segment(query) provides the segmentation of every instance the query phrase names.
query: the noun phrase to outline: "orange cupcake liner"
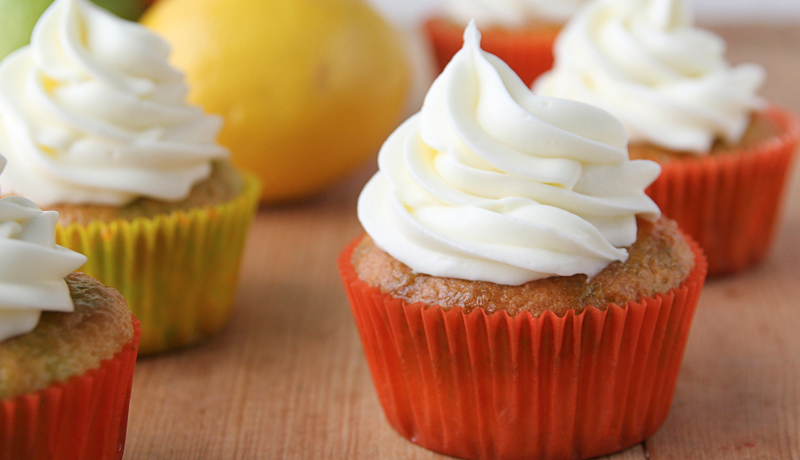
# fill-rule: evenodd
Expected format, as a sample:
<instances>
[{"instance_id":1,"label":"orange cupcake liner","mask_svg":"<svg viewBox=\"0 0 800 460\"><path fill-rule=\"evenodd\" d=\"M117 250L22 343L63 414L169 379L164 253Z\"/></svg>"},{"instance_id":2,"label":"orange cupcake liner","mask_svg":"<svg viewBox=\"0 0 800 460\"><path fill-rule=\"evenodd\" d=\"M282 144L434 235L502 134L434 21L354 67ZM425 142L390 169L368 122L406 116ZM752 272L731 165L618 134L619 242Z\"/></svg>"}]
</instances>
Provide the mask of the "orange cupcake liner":
<instances>
[{"instance_id":1,"label":"orange cupcake liner","mask_svg":"<svg viewBox=\"0 0 800 460\"><path fill-rule=\"evenodd\" d=\"M738 272L761 261L771 246L789 172L793 163L800 138L800 119L782 108L771 106L762 113L784 132L752 148L732 153L706 156L695 160L677 161L664 164L661 175L646 191L667 217L676 220L682 230L692 236L702 247L708 259L710 275Z\"/></svg>"},{"instance_id":2,"label":"orange cupcake liner","mask_svg":"<svg viewBox=\"0 0 800 460\"><path fill-rule=\"evenodd\" d=\"M110 359L102 361L98 368L90 370L63 383L57 383L41 390L0 401L0 460L109 460L122 458L126 436L129 404L134 370L141 332L139 321L133 317L134 336L132 341Z\"/></svg>"},{"instance_id":3,"label":"orange cupcake liner","mask_svg":"<svg viewBox=\"0 0 800 460\"><path fill-rule=\"evenodd\" d=\"M590 306L577 315L573 310L561 318L548 311L536 319L528 311L511 318L504 312L489 314L479 308L467 314L460 307L446 311L438 306L427 307L422 303L409 304L359 280L350 261L358 238L340 254L339 267L378 395L389 423L404 437L430 450L465 459L583 459L618 451L638 443L652 435L665 422L672 400L693 316L706 275L707 264L700 247L691 241L696 267L677 289L619 307L610 303L604 311Z\"/></svg>"},{"instance_id":4,"label":"orange cupcake liner","mask_svg":"<svg viewBox=\"0 0 800 460\"><path fill-rule=\"evenodd\" d=\"M540 30L527 30L519 31L492 29L482 30L481 49L499 57L509 65L529 87L538 76L552 68L554 60L552 51L555 39L559 31L559 27L544 28ZM438 71L441 72L463 45L464 28L444 19L435 18L427 21L424 26L428 38L432 46Z\"/></svg>"}]
</instances>

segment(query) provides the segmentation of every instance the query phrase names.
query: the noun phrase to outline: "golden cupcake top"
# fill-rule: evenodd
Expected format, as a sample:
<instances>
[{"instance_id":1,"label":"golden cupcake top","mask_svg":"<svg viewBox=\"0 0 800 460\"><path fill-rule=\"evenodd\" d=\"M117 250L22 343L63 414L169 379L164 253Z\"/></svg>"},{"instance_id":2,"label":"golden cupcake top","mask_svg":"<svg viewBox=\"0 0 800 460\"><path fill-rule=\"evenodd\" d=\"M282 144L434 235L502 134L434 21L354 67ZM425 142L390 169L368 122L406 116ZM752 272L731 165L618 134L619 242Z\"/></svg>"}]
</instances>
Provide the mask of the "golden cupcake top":
<instances>
[{"instance_id":1,"label":"golden cupcake top","mask_svg":"<svg viewBox=\"0 0 800 460\"><path fill-rule=\"evenodd\" d=\"M591 305L603 309L609 304L624 305L630 301L636 302L676 288L683 282L695 267L694 253L674 222L663 217L655 222L639 221L637 241L628 249L629 256L625 263L613 262L590 280L584 274L535 280L521 285L502 285L490 282L436 277L417 273L376 247L368 237L355 247L352 259L354 269L360 279L386 293L405 300L409 305L420 301L426 305L437 305L447 310L460 306L467 314L477 308L489 313L504 311L513 317L526 310L536 317L548 310L562 317L570 310L579 313Z\"/></svg>"},{"instance_id":2,"label":"golden cupcake top","mask_svg":"<svg viewBox=\"0 0 800 460\"><path fill-rule=\"evenodd\" d=\"M95 279L81 273L72 273L64 280L75 309L69 313L44 311L36 328L29 333L11 338L0 343L0 401L16 395L36 391L55 382L64 382L91 369L99 367L102 361L111 358L133 340L135 331L126 302L116 289L104 285Z\"/></svg>"},{"instance_id":3,"label":"golden cupcake top","mask_svg":"<svg viewBox=\"0 0 800 460\"><path fill-rule=\"evenodd\" d=\"M17 196L0 198L0 341L31 332L38 324L42 311L72 312L74 307L64 278L85 263L87 259L83 255L55 244L55 229L58 218L58 212L40 210L31 200ZM0 155L0 172L5 164L5 159Z\"/></svg>"}]
</instances>

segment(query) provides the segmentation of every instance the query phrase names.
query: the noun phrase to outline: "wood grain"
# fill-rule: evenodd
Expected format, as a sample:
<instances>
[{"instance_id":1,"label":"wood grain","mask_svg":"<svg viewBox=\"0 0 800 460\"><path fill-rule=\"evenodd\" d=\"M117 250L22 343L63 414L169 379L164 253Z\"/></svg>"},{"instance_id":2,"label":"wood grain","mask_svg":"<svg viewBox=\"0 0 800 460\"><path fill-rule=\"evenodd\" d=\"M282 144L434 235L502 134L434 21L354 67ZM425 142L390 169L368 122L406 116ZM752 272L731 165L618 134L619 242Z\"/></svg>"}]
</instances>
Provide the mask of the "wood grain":
<instances>
[{"instance_id":1,"label":"wood grain","mask_svg":"<svg viewBox=\"0 0 800 460\"><path fill-rule=\"evenodd\" d=\"M361 231L355 215L356 196L374 168L370 165L318 199L289 206L261 209L249 238L235 314L224 331L203 345L164 356L140 360L135 378L125 460L310 459L429 459L446 458L418 447L397 435L385 421L374 391L358 337L336 269L335 259L343 246ZM610 460L725 459L800 459L800 306L796 299L800 293L800 201L797 197L799 171L795 167L783 220L770 258L763 265L738 276L711 280L706 286L690 338L672 412L664 427L644 444L605 458ZM757 61L767 67L769 78L763 93L769 100L800 112L800 26L784 27L744 27L717 29L728 41L731 62Z\"/></svg>"}]
</instances>

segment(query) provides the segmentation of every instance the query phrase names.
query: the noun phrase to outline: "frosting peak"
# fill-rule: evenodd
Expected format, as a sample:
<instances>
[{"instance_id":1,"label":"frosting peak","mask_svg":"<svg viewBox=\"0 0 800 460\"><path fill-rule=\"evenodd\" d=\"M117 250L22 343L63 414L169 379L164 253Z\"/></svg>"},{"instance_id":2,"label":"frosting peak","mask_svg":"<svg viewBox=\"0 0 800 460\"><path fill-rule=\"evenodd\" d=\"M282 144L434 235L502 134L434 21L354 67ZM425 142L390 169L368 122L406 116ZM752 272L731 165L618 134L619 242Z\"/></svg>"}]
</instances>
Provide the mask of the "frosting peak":
<instances>
[{"instance_id":1,"label":"frosting peak","mask_svg":"<svg viewBox=\"0 0 800 460\"><path fill-rule=\"evenodd\" d=\"M86 0L56 0L44 13L35 27L30 45L8 56L0 65L0 145L10 164L0 181L6 191L24 195L45 206L63 202L122 205L140 196L170 201L184 199L195 183L210 176L212 160L227 157L227 151L215 142L222 119L205 115L200 108L186 105L187 90L182 74L168 64L169 48L165 41L138 24L122 20Z\"/></svg>"},{"instance_id":2,"label":"frosting peak","mask_svg":"<svg viewBox=\"0 0 800 460\"><path fill-rule=\"evenodd\" d=\"M83 255L55 244L55 228L59 213L52 211L42 211L31 201L17 195L0 199L0 276L0 341L32 331L36 327L42 310L70 312L74 308L65 277L85 263L87 259ZM7 161L0 155L0 171Z\"/></svg>"},{"instance_id":3,"label":"frosting peak","mask_svg":"<svg viewBox=\"0 0 800 460\"><path fill-rule=\"evenodd\" d=\"M465 45L430 88L421 112L408 120L384 143L379 156L380 171L369 182L360 196L358 210L362 225L378 246L419 273L513 285L551 276L584 273L592 277L612 261L628 259L625 248L636 240L636 214L654 220L661 213L643 191L658 176L661 167L650 161L629 161L626 147L628 138L623 126L605 111L577 102L534 95L504 62L480 49L480 34L472 22L465 32Z\"/></svg>"},{"instance_id":4,"label":"frosting peak","mask_svg":"<svg viewBox=\"0 0 800 460\"><path fill-rule=\"evenodd\" d=\"M732 67L724 60L725 44L721 38L707 31L693 27L692 12L685 0L600 0L592 3L575 15L557 39L555 47L555 67L534 83L534 92L543 95L568 98L592 104L610 111L625 124L634 142L648 142L677 151L691 151L699 154L708 152L716 139L721 138L734 143L740 139L748 125L750 112L764 104L755 94L764 79L764 71L759 66L748 64Z\"/></svg>"}]
</instances>

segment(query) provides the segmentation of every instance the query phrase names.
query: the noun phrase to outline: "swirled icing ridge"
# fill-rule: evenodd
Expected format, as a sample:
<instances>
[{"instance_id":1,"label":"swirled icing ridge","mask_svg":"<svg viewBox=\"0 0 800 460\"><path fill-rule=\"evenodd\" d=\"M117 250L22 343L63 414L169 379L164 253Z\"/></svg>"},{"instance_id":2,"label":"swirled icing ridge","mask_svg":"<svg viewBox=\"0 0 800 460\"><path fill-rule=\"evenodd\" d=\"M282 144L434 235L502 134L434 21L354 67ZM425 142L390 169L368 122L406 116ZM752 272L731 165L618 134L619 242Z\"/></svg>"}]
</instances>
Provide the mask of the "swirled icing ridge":
<instances>
[{"instance_id":1,"label":"swirled icing ridge","mask_svg":"<svg viewBox=\"0 0 800 460\"><path fill-rule=\"evenodd\" d=\"M650 161L630 161L627 152L627 135L623 126L608 113L582 103L534 95L505 63L480 49L480 34L472 22L465 32L465 44L430 89L420 114L413 116L388 138L379 155L379 170L360 195L358 210L362 225L378 246L419 273L513 285L551 276L584 273L592 277L612 261L628 259L625 248L636 240L636 215L655 220L661 212L643 191L658 176L661 167Z\"/></svg>"},{"instance_id":2,"label":"swirled icing ridge","mask_svg":"<svg viewBox=\"0 0 800 460\"><path fill-rule=\"evenodd\" d=\"M732 67L724 60L725 44L721 38L707 31L693 27L691 10L684 0L603 0L592 3L573 17L557 39L554 53L556 59L554 68L534 83L534 93L572 99L592 104L609 111L622 121L630 133L632 142L647 142L674 150L703 154L709 152L715 140L721 138L733 143L738 142L748 125L751 111L763 106L763 102L755 93L764 81L764 70L753 63Z\"/></svg>"},{"instance_id":3,"label":"swirled icing ridge","mask_svg":"<svg viewBox=\"0 0 800 460\"><path fill-rule=\"evenodd\" d=\"M87 262L85 256L55 244L55 228L59 213L52 211L42 211L31 201L18 195L0 199L0 273L0 341L32 331L36 327L42 310L67 312L74 311L69 289L63 278ZM0 155L0 171L7 162Z\"/></svg>"},{"instance_id":4,"label":"swirled icing ridge","mask_svg":"<svg viewBox=\"0 0 800 460\"><path fill-rule=\"evenodd\" d=\"M8 56L0 65L0 150L9 158L8 168L0 181L7 192L21 194L44 206L65 202L122 205L140 196L170 201L184 199L195 183L210 176L212 159L227 158L227 151L215 142L222 119L205 115L202 110L185 104L187 90L182 74L170 66L167 60L169 49L165 41L138 24L122 20L85 0L56 0L41 17L33 32L31 44Z\"/></svg>"}]
</instances>

